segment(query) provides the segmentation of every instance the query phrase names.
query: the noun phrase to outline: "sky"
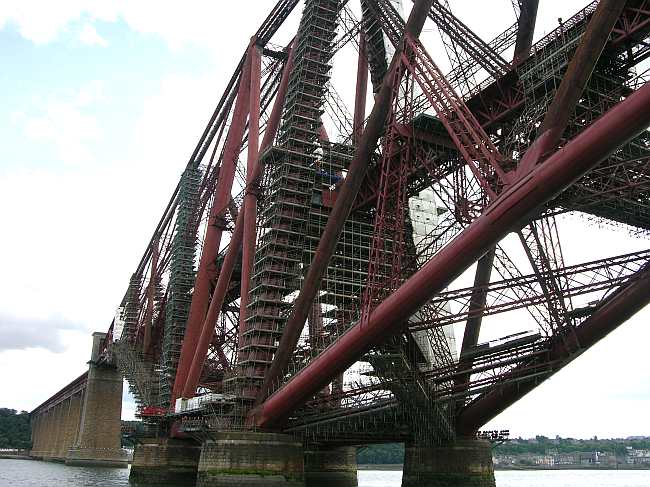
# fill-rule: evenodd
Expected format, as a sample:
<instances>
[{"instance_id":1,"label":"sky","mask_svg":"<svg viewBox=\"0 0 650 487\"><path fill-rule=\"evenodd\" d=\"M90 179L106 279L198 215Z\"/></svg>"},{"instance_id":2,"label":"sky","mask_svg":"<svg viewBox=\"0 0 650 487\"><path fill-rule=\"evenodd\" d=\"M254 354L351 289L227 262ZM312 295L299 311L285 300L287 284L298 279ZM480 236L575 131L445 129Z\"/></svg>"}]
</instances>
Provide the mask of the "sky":
<instances>
[{"instance_id":1,"label":"sky","mask_svg":"<svg viewBox=\"0 0 650 487\"><path fill-rule=\"evenodd\" d=\"M252 35L274 5L268 0L233 2L187 1L183 2L64 0L55 3L32 0L5 0L0 3L0 167L0 219L3 223L0 255L0 407L30 410L84 371L90 354L91 332L106 330L156 223L236 63ZM647 326L650 310L645 310L491 423L489 427L509 430L516 436L547 435L617 437L650 433L650 372L645 354L650 335ZM637 240L619 229L588 227L583 222L566 219L564 249L576 262L647 247L647 240ZM455 13L484 38L489 38L515 21L509 0L450 0ZM541 1L536 39L556 26L558 17L566 18L585 4L584 0ZM123 417L133 417L133 400L125 395ZM353 73L354 58L347 58L336 69ZM346 101L352 100L351 83L338 90ZM431 25L425 26L424 39L434 36ZM431 51L435 60L444 57L439 47ZM503 335L497 322L493 335ZM584 227L591 233L585 242Z\"/></svg>"}]
</instances>

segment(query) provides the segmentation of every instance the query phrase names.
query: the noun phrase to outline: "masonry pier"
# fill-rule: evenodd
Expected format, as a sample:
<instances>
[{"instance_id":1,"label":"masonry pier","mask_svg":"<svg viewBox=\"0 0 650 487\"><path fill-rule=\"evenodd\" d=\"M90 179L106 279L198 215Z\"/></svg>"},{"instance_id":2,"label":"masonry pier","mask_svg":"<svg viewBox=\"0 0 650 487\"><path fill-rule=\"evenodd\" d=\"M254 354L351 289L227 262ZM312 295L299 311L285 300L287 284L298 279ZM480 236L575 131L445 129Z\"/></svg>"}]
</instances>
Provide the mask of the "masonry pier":
<instances>
[{"instance_id":1,"label":"masonry pier","mask_svg":"<svg viewBox=\"0 0 650 487\"><path fill-rule=\"evenodd\" d=\"M82 375L38 407L31 413L32 439L33 445L30 455L36 459L64 462L69 465L94 465L116 467L128 467L126 451L121 448L121 409L123 380L114 364L104 359L100 360L100 353L106 337L106 333L93 333L93 346L88 372Z\"/></svg>"},{"instance_id":2,"label":"masonry pier","mask_svg":"<svg viewBox=\"0 0 650 487\"><path fill-rule=\"evenodd\" d=\"M406 445L404 463L402 487L496 487L490 441L471 438L458 438L453 441L442 445L432 446L422 446L411 443Z\"/></svg>"},{"instance_id":3,"label":"masonry pier","mask_svg":"<svg viewBox=\"0 0 650 487\"><path fill-rule=\"evenodd\" d=\"M326 487L330 486L345 487L358 487L357 470L356 447L318 447L310 446L305 448L304 456L305 464L305 483L306 487Z\"/></svg>"},{"instance_id":4,"label":"masonry pier","mask_svg":"<svg viewBox=\"0 0 650 487\"><path fill-rule=\"evenodd\" d=\"M201 446L192 440L167 438L142 438L135 447L133 460L129 478L130 482L137 484L146 484L160 486L192 486L196 485L197 471L201 450Z\"/></svg>"},{"instance_id":5,"label":"masonry pier","mask_svg":"<svg viewBox=\"0 0 650 487\"><path fill-rule=\"evenodd\" d=\"M86 391L77 438L73 446L67 453L66 464L85 466L90 465L120 467L128 467L126 451L121 448L121 413L123 382L121 375L114 364L99 361L100 357L101 346L106 337L106 333L93 333L93 347L89 367Z\"/></svg>"},{"instance_id":6,"label":"masonry pier","mask_svg":"<svg viewBox=\"0 0 650 487\"><path fill-rule=\"evenodd\" d=\"M218 433L215 440L207 440L203 444L198 470L197 487L304 487L304 463L302 442L288 435L245 431L230 431Z\"/></svg>"}]
</instances>

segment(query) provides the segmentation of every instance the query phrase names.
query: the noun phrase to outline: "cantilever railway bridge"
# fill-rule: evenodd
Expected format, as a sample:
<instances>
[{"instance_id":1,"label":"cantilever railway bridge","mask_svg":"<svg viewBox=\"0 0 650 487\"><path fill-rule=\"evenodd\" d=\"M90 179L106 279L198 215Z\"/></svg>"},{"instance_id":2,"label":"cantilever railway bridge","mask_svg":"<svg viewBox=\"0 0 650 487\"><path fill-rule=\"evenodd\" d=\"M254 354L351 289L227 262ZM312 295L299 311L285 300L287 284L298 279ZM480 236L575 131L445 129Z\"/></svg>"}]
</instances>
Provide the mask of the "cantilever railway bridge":
<instances>
[{"instance_id":1,"label":"cantilever railway bridge","mask_svg":"<svg viewBox=\"0 0 650 487\"><path fill-rule=\"evenodd\" d=\"M415 0L407 19L398 0L279 0L246 48L145 249L106 335L97 341L91 367L117 367L128 382L148 431L140 449L167 448L166 459L133 466L143 477L174 463L184 445L201 456L182 465L204 485L269 485L271 473L278 485L356 485L349 446L396 441L408 443L403 485L494 485L491 461L476 433L483 425L612 331L650 301L650 250L580 262L565 262L557 216L571 213L624 227L643 236L650 230L650 91L647 82L650 52L650 2L646 0L601 0L590 3L533 44L539 0L513 0L514 15L495 39L483 40L455 15L449 0ZM330 73L345 50L357 54L355 105L347 108ZM520 331L496 342L480 343L483 318L514 311L521 320ZM438 32L451 69L444 73L420 36L425 24ZM300 22L287 45L274 44L294 11ZM455 278L476 264L472 286L459 288ZM463 339L456 347L451 326L464 323ZM71 384L75 391L92 379L83 376ZM49 402L66 397L65 389Z\"/></svg>"}]
</instances>

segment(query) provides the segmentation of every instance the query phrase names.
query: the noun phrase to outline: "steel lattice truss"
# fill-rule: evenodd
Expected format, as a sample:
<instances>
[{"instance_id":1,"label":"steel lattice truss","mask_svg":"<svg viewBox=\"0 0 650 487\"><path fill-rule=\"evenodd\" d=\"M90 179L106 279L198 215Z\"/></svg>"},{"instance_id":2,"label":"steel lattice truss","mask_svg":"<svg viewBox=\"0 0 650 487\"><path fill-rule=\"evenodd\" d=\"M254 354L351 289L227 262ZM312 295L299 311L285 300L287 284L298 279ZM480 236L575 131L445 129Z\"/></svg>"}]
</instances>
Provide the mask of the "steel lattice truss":
<instances>
[{"instance_id":1,"label":"steel lattice truss","mask_svg":"<svg viewBox=\"0 0 650 487\"><path fill-rule=\"evenodd\" d=\"M650 2L643 0L593 2L533 45L537 0L513 1L514 15L493 40L483 40L453 13L453 1L416 0L407 19L399 0L305 0L280 0L251 40L196 147L129 283L105 344L105 354L115 356L139 404L139 415L162 428L179 421L186 432L202 437L222 428L275 427L321 442L352 444L411 439L434 442L475 430L623 322L648 301L650 249L619 255L613 248L599 260L567 263L560 242L570 220L623 227L642 241L650 229L650 146L646 80L650 45ZM495 341L478 340L498 317L518 321L519 330ZM354 97L348 88L356 79L336 69L338 61L351 53L359 60ZM179 416L176 398L206 397L202 407ZM420 34L425 22L435 27L440 46L433 51ZM473 285L454 280L476 261ZM297 32L287 32L288 18L300 19ZM463 342L455 346L453 326L463 330ZM366 106L371 88L375 106Z\"/></svg>"}]
</instances>

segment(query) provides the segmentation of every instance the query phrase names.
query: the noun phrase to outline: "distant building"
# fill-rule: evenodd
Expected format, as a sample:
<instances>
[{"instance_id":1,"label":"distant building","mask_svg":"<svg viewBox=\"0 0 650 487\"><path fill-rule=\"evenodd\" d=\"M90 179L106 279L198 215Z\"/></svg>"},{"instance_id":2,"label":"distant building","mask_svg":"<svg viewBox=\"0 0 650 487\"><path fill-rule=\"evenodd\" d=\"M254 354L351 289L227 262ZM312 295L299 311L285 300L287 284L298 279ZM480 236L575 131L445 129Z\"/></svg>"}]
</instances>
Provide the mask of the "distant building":
<instances>
[{"instance_id":1,"label":"distant building","mask_svg":"<svg viewBox=\"0 0 650 487\"><path fill-rule=\"evenodd\" d=\"M515 465L516 463L517 456L515 455L497 455L493 457L493 462L495 466L499 466L504 467Z\"/></svg>"},{"instance_id":2,"label":"distant building","mask_svg":"<svg viewBox=\"0 0 650 487\"><path fill-rule=\"evenodd\" d=\"M555 464L555 460L554 456L550 455L540 455L535 458L535 464L540 466L549 467L553 467Z\"/></svg>"},{"instance_id":3,"label":"distant building","mask_svg":"<svg viewBox=\"0 0 650 487\"><path fill-rule=\"evenodd\" d=\"M639 465L650 464L650 450L646 449L637 449L628 446L626 449L626 463L629 464Z\"/></svg>"},{"instance_id":4,"label":"distant building","mask_svg":"<svg viewBox=\"0 0 650 487\"><path fill-rule=\"evenodd\" d=\"M554 456L554 465L574 465L579 464L579 456L575 453L560 453Z\"/></svg>"}]
</instances>

